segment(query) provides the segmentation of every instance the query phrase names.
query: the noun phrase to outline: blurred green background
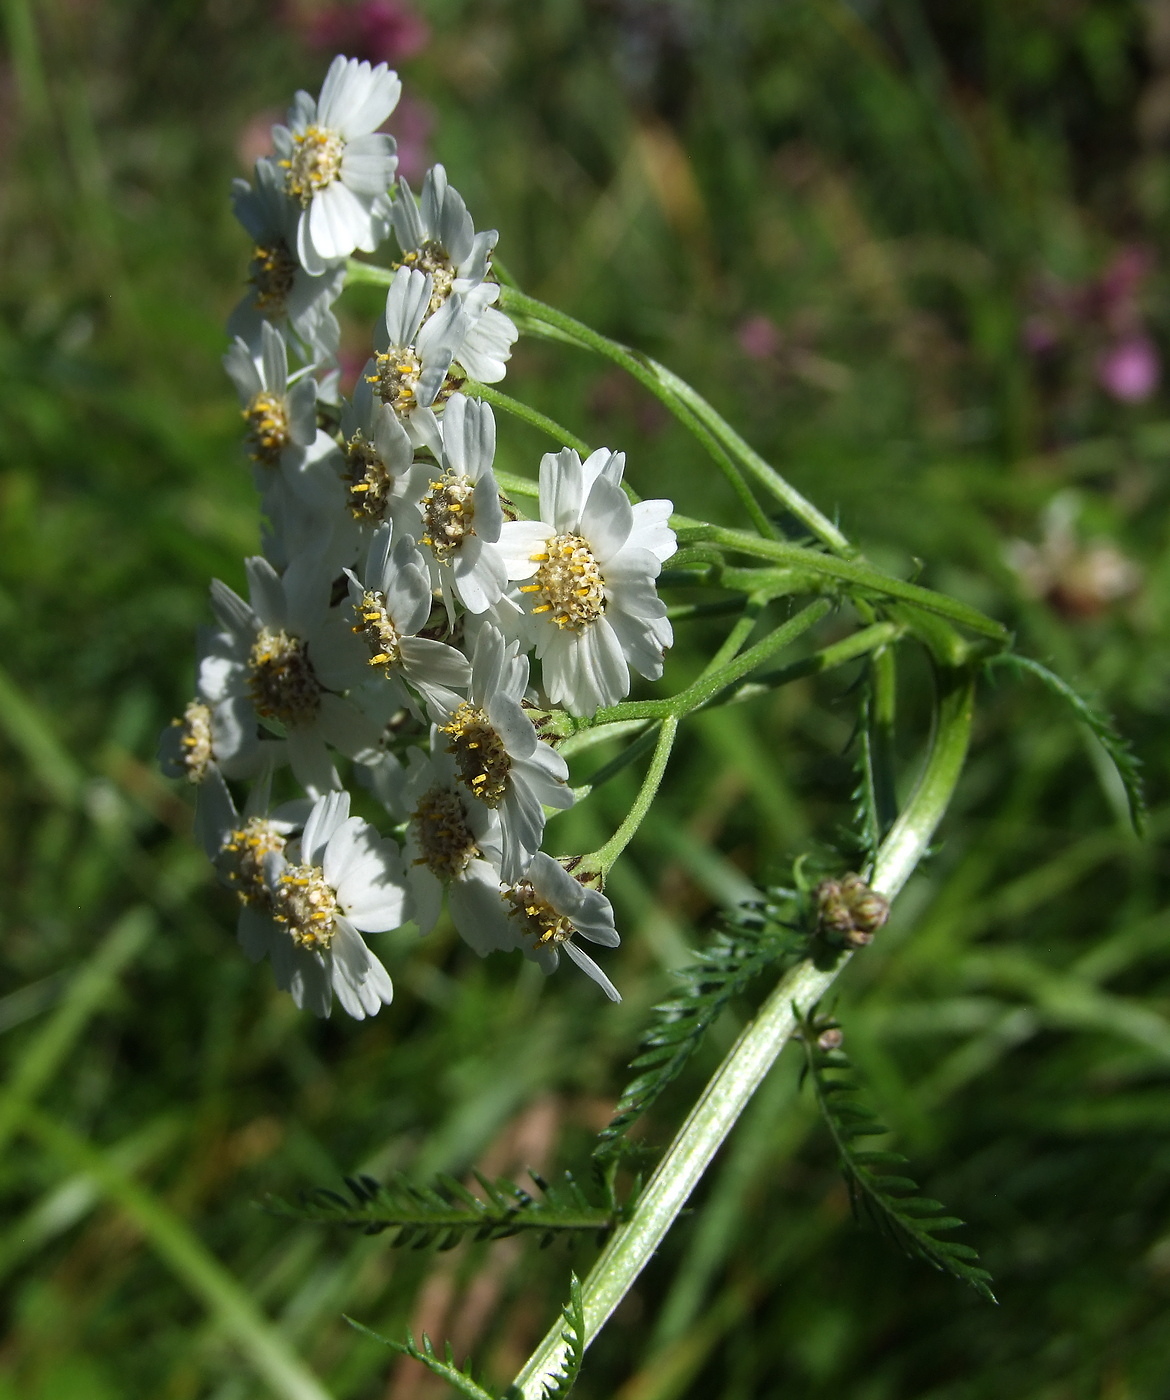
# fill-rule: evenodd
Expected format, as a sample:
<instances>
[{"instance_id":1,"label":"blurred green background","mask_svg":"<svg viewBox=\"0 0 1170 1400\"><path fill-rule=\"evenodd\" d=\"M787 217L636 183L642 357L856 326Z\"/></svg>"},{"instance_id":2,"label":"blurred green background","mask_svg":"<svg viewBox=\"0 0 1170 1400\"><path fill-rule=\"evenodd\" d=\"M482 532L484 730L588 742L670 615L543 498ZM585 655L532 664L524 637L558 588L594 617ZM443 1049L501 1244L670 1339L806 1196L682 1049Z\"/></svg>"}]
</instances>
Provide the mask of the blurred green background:
<instances>
[{"instance_id":1,"label":"blurred green background","mask_svg":"<svg viewBox=\"0 0 1170 1400\"><path fill-rule=\"evenodd\" d=\"M1133 838L1102 755L1028 680L984 688L971 764L940 842L875 945L848 969L837 1006L851 1052L924 1187L962 1215L996 1280L997 1308L855 1226L827 1138L784 1057L659 1255L586 1360L581 1397L1137 1399L1170 1391L1170 914L1165 910L1170 674L1170 411L1158 378L1170 324L1170 4L1165 0L450 0L320 8L305 0L2 0L0 258L0 694L2 1166L0 1396L14 1400L237 1399L274 1393L256 1365L265 1345L299 1354L337 1400L440 1396L444 1385L349 1329L345 1312L392 1336L423 1329L507 1382L593 1250L512 1240L435 1255L282 1220L254 1208L266 1192L336 1184L341 1172L586 1171L590 1137L605 1121L648 1011L719 911L807 851L839 844L851 810L852 672L690 721L662 798L610 881L624 946L608 965L626 996L615 1010L568 967L547 984L530 964L475 958L449 930L381 939L399 997L374 1023L303 1017L234 946L234 912L190 840L187 798L153 769L156 733L185 704L210 575L238 586L259 533L234 393L217 363L250 252L225 200L297 86L316 90L334 49L397 64L408 94L393 122L411 180L440 158L522 287L657 357L696 383L767 456L885 566L970 600L1016 628L1020 646L1107 701L1144 760L1153 813L1148 841ZM595 442L629 450L631 483L693 515L741 524L723 480L635 385L574 351L521 342L504 386ZM586 850L612 831L635 791L629 772L549 828L550 849ZM662 1145L738 1027L730 1016L642 1134ZM924 669L906 666L901 700L908 762L922 738ZM723 635L719 621L680 627L674 674L683 676ZM349 356L364 356L377 298L352 292L344 304ZM544 442L505 424L501 464L531 474Z\"/></svg>"}]
</instances>

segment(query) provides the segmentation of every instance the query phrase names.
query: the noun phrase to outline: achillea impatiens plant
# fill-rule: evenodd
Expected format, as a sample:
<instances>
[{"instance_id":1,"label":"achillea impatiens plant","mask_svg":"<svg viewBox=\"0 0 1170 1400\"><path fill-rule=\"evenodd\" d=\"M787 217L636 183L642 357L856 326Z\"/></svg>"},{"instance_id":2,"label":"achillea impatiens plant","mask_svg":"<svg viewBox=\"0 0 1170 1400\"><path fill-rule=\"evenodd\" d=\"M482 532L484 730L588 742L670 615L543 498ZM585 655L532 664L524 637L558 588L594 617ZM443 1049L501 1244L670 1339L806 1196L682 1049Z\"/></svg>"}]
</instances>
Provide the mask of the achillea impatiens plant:
<instances>
[{"instance_id":1,"label":"achillea impatiens plant","mask_svg":"<svg viewBox=\"0 0 1170 1400\"><path fill-rule=\"evenodd\" d=\"M551 974L564 954L609 1000L620 1001L619 922L604 890L609 872L648 814L686 717L839 666L852 667L859 710L857 831L816 884L797 860L791 888L772 888L732 918L648 1029L636 1072L596 1150L603 1202L495 1194L491 1205L360 1184L353 1203L298 1211L413 1238L432 1215L444 1232L598 1228L609 1235L601 1256L510 1391L535 1400L555 1382L564 1394L587 1346L639 1273L786 1041L818 1027L813 1008L850 957L863 950L934 836L964 764L977 671L1008 656L1005 629L970 606L878 570L677 375L522 293L491 263L498 233L480 230L440 165L426 174L420 201L395 176L394 141L377 131L400 95L394 73L338 56L317 99L300 92L249 185L237 181L233 207L254 242L251 291L232 315L225 365L238 392L264 521L263 556L248 559L249 601L216 581L194 700L163 736L164 767L197 787L197 830L219 876L239 897L239 940L247 958L270 961L277 986L314 1015L374 1016L392 997L391 979L375 951L379 935L409 923L427 935L446 911L478 955L525 955ZM574 345L622 367L694 434L747 513L748 529L692 519L658 494L654 464L585 443L498 388L518 334ZM625 1130L681 1068L730 997L769 972L776 983L639 1194L617 1199ZM924 648L935 678L929 739L908 798L899 805L893 764L897 654L903 644ZM648 753L641 789L617 830L594 851L558 852L556 815ZM337 298L355 282L386 287L385 313L372 329L372 352L350 401L336 403ZM661 685L676 625L715 616L733 619L708 663L671 691ZM552 449L519 475L496 468L497 410L550 436ZM915 1212L889 1200L888 1181L829 1113L851 1182L900 1221ZM904 1229L927 1260L986 1291L970 1250L933 1237L954 1221ZM811 1059L820 1103L832 1103L836 1028ZM604 740L624 747L588 784L573 772L576 757ZM409 1346L468 1396L488 1393L452 1364ZM351 790L364 789L385 809L378 827L349 814ZM1075 705L1133 778L1112 730L1074 697ZM676 589L710 592L707 602L668 602ZM351 260L354 249L375 255L394 236L383 262ZM1022 664L1067 697L1068 690L1035 663ZM656 689L627 700L639 676ZM833 633L814 632L833 613Z\"/></svg>"}]
</instances>

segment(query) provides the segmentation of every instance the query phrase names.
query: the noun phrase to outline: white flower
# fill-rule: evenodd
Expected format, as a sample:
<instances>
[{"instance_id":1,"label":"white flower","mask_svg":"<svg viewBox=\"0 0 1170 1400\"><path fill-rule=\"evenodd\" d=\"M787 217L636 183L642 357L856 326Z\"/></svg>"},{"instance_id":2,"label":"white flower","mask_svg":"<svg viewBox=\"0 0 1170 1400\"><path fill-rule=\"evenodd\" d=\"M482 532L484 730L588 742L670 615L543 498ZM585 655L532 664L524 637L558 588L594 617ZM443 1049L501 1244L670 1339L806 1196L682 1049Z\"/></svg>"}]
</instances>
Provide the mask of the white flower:
<instances>
[{"instance_id":1,"label":"white flower","mask_svg":"<svg viewBox=\"0 0 1170 1400\"><path fill-rule=\"evenodd\" d=\"M443 422L440 471L422 461L413 467L409 495L418 502L422 521L421 543L428 547L432 563L432 582L440 588L450 610L452 592L471 613L482 613L502 597L508 578L503 559L497 547L503 519L498 487L492 467L495 451L495 421L488 404L456 394L448 404Z\"/></svg>"},{"instance_id":2,"label":"white flower","mask_svg":"<svg viewBox=\"0 0 1170 1400\"><path fill-rule=\"evenodd\" d=\"M311 274L321 274L330 262L347 257L356 248L373 252L385 220L379 204L392 183L397 164L393 137L376 133L397 104L402 84L384 62L373 69L369 63L338 57L331 64L317 102L307 92L298 92L288 113L287 126L273 126L273 139L285 181L285 193L300 204L295 248L301 265Z\"/></svg>"},{"instance_id":3,"label":"white flower","mask_svg":"<svg viewBox=\"0 0 1170 1400\"><path fill-rule=\"evenodd\" d=\"M313 805L312 799L296 799L269 811L271 769L267 768L250 792L242 816L238 811L221 773L217 770L211 770L197 797L195 831L222 883L235 892L242 907L269 908L269 894L264 875L264 861L271 852L284 850L288 837L303 826Z\"/></svg>"},{"instance_id":4,"label":"white flower","mask_svg":"<svg viewBox=\"0 0 1170 1400\"><path fill-rule=\"evenodd\" d=\"M405 181L400 181L391 212L395 232L403 253L402 263L432 276L431 312L439 309L451 293L462 297L471 322L455 355L460 364L475 379L489 383L501 379L518 333L510 319L492 306L499 296L499 286L486 281L490 267L490 255L499 235L493 230L477 233L463 199L447 182L444 166L436 165L427 173L418 205Z\"/></svg>"},{"instance_id":5,"label":"white flower","mask_svg":"<svg viewBox=\"0 0 1170 1400\"><path fill-rule=\"evenodd\" d=\"M415 451L410 437L391 408L376 395L370 380L362 375L356 384L352 399L343 408L340 426L344 444L347 497L351 515L363 526L374 526L393 519L404 505Z\"/></svg>"},{"instance_id":6,"label":"white flower","mask_svg":"<svg viewBox=\"0 0 1170 1400\"><path fill-rule=\"evenodd\" d=\"M460 296L451 295L437 312L429 314L433 285L430 275L405 266L396 272L387 293L385 317L376 329L374 358L362 373L379 399L395 413L416 444L430 447L437 457L441 450L441 434L433 407L444 387L451 364L470 324Z\"/></svg>"},{"instance_id":7,"label":"white flower","mask_svg":"<svg viewBox=\"0 0 1170 1400\"><path fill-rule=\"evenodd\" d=\"M558 966L558 953L562 951L597 983L612 1001L621 1001L620 994L599 966L572 939L574 933L602 946L615 947L620 943L610 903L601 893L586 888L571 876L561 863L544 853L537 853L523 880L502 892L502 899L508 907L508 919L515 929L518 946L548 974Z\"/></svg>"},{"instance_id":8,"label":"white flower","mask_svg":"<svg viewBox=\"0 0 1170 1400\"><path fill-rule=\"evenodd\" d=\"M542 681L551 701L579 716L591 716L599 707L617 702L630 691L630 666L651 681L661 676L664 649L673 643L672 630L654 584L662 562L675 551L675 535L667 524L673 505L665 499L631 505L620 486L625 457L599 448L583 464L575 451L568 449L542 458L539 479L540 521L505 522L498 543L511 580L533 579L519 590L525 595L536 654L542 661Z\"/></svg>"},{"instance_id":9,"label":"white flower","mask_svg":"<svg viewBox=\"0 0 1170 1400\"><path fill-rule=\"evenodd\" d=\"M264 321L260 328L260 347L257 355L238 337L222 361L237 390L249 428L248 443L254 466L254 478L268 525L264 550L277 567L282 567L307 549L326 553L336 570L355 557L359 527L345 509L345 488L341 474L345 462L333 439L316 425L317 384L308 372L289 383L287 346L275 326Z\"/></svg>"},{"instance_id":10,"label":"white flower","mask_svg":"<svg viewBox=\"0 0 1170 1400\"><path fill-rule=\"evenodd\" d=\"M380 677L378 702L386 716L403 706L418 711L404 683L421 696L431 719L441 719L460 704L462 697L455 692L465 690L472 674L468 659L450 645L416 635L428 622L433 600L426 563L413 538L404 534L391 549L392 529L389 523L380 526L372 538L362 578L348 571L350 600L355 621L353 631L366 645L364 665L354 685L370 676Z\"/></svg>"},{"instance_id":11,"label":"white flower","mask_svg":"<svg viewBox=\"0 0 1170 1400\"><path fill-rule=\"evenodd\" d=\"M261 741L250 704L244 697L234 695L214 703L200 694L186 706L182 717L173 719L160 736L158 751L159 766L168 777L185 779L196 786L202 784L212 770L220 770L229 778L253 777L267 761L271 763L284 755L280 741Z\"/></svg>"},{"instance_id":12,"label":"white flower","mask_svg":"<svg viewBox=\"0 0 1170 1400\"><path fill-rule=\"evenodd\" d=\"M287 326L304 347L310 362L333 361L339 344L339 325L331 307L345 285L345 263L338 261L313 275L300 265L295 250L301 207L285 193L285 174L272 160L264 158L256 162L254 186L242 179L233 180L232 199L235 215L255 242L250 273L251 288L229 317L228 333L254 346L260 339L260 326L265 320L279 327Z\"/></svg>"},{"instance_id":13,"label":"white flower","mask_svg":"<svg viewBox=\"0 0 1170 1400\"><path fill-rule=\"evenodd\" d=\"M501 852L498 814L470 796L456 778L453 758L443 750L439 733L432 729L430 757L415 749L410 750L405 781L409 816L405 839L406 875L412 899L413 918L424 935L432 929L441 912L443 891L447 890L451 918L462 935L476 947L489 927L483 917L498 901Z\"/></svg>"},{"instance_id":14,"label":"white flower","mask_svg":"<svg viewBox=\"0 0 1170 1400\"><path fill-rule=\"evenodd\" d=\"M237 713L254 728L260 718L283 726L289 762L298 781L313 797L341 785L326 746L329 744L358 760L377 754L381 732L349 702L332 691L343 688L354 669L354 653L361 648L340 609L328 607L330 579L309 567L291 567L282 579L265 559L255 556L246 562L250 585L250 607L218 579L212 583L212 605L223 630L210 636L199 670L199 688L212 704L234 701Z\"/></svg>"},{"instance_id":15,"label":"white flower","mask_svg":"<svg viewBox=\"0 0 1170 1400\"><path fill-rule=\"evenodd\" d=\"M236 387L248 426L247 443L250 457L260 467L275 468L285 466L298 467L301 459L296 450L308 448L317 437L316 407L317 385L311 374L303 374L290 386L286 343L276 328L266 320L260 327L259 346L254 350L238 335L223 359L224 367Z\"/></svg>"},{"instance_id":16,"label":"white flower","mask_svg":"<svg viewBox=\"0 0 1170 1400\"><path fill-rule=\"evenodd\" d=\"M603 895L582 885L569 874L562 863L539 851L533 858L521 880L497 886L491 898L477 891L475 922L460 930L467 941L483 956L494 950L510 951L519 948L548 975L557 969L561 950L591 977L613 1002L621 1001L620 994L596 962L573 941L574 933L601 946L616 947L620 943L610 903Z\"/></svg>"},{"instance_id":17,"label":"white flower","mask_svg":"<svg viewBox=\"0 0 1170 1400\"><path fill-rule=\"evenodd\" d=\"M298 845L270 850L262 860L268 903L249 904L241 911L240 940L246 955L254 962L270 956L277 987L290 991L297 1005L323 1017L329 1014L334 993L348 1015L361 1020L392 1001L393 987L383 965L368 949L360 934L398 928L407 918L405 881L399 847L358 817L349 817L350 794L336 791L316 800Z\"/></svg>"},{"instance_id":18,"label":"white flower","mask_svg":"<svg viewBox=\"0 0 1170 1400\"><path fill-rule=\"evenodd\" d=\"M501 824L501 877L506 881L517 880L540 846L546 819L543 807L568 808L574 800L567 786L568 770L563 757L538 738L533 722L520 704L528 684L528 657L517 655L517 643L506 644L498 629L485 622L478 630L472 664L469 695L438 728L449 741L446 751L453 756L458 780L471 795L499 813Z\"/></svg>"}]
</instances>

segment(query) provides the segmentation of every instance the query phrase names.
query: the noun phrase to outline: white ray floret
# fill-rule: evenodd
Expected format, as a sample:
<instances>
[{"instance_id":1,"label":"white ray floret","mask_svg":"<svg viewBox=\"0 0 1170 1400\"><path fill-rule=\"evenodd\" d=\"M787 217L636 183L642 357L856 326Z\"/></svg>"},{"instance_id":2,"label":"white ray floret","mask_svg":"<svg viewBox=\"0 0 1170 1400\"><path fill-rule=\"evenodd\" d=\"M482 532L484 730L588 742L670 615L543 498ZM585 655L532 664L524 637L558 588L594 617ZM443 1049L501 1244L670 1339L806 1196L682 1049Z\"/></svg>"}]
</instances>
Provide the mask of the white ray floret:
<instances>
[{"instance_id":1,"label":"white ray floret","mask_svg":"<svg viewBox=\"0 0 1170 1400\"><path fill-rule=\"evenodd\" d=\"M462 197L448 184L444 166L436 165L427 173L418 203L404 180L400 181L391 210L394 229L402 251L402 265L416 268L432 277L431 313L438 310L452 293L462 297L471 322L455 356L471 377L489 383L502 379L518 333L513 321L493 306L499 295L499 285L488 280L491 253L499 237L496 230L477 232Z\"/></svg>"},{"instance_id":2,"label":"white ray floret","mask_svg":"<svg viewBox=\"0 0 1170 1400\"><path fill-rule=\"evenodd\" d=\"M503 596L508 574L497 544L504 521L498 486L494 475L495 421L488 404L457 395L451 399L444 416L439 470L422 461L413 468L409 494L417 503L421 518L420 541L430 553L432 584L441 591L450 608L453 594L471 613L483 613Z\"/></svg>"},{"instance_id":3,"label":"white ray floret","mask_svg":"<svg viewBox=\"0 0 1170 1400\"><path fill-rule=\"evenodd\" d=\"M516 881L539 848L546 821L544 807L566 809L574 801L567 784L568 772L564 759L538 736L532 720L521 705L528 683L528 658L486 621L477 630L468 696L440 726L460 784L474 797L499 813L501 825L501 879Z\"/></svg>"},{"instance_id":4,"label":"white ray floret","mask_svg":"<svg viewBox=\"0 0 1170 1400\"><path fill-rule=\"evenodd\" d=\"M590 716L601 706L616 703L630 691L630 667L651 681L661 676L664 649L672 644L672 629L654 583L663 561L676 551L675 535L667 523L673 508L668 500L649 500L632 506L620 485L625 456L601 448L583 462L575 451L568 449L542 458L539 480L540 521L504 522L498 544L511 580L532 580L521 585L529 619L529 634L542 664L543 685L551 701L578 716Z\"/></svg>"},{"instance_id":5,"label":"white ray floret","mask_svg":"<svg viewBox=\"0 0 1170 1400\"><path fill-rule=\"evenodd\" d=\"M199 669L199 688L212 704L234 701L239 714L254 728L263 719L283 728L289 762L298 781L313 796L341 786L327 747L331 745L354 759L370 759L377 755L381 736L378 727L334 691L345 687L361 647L349 628L348 609L328 607L331 578L310 568L290 568L282 579L265 559L255 556L246 562L250 585L250 606L217 579L212 586L212 605L223 630L209 635Z\"/></svg>"},{"instance_id":6,"label":"white ray floret","mask_svg":"<svg viewBox=\"0 0 1170 1400\"><path fill-rule=\"evenodd\" d=\"M420 695L430 720L440 721L459 705L471 678L471 666L466 657L450 645L417 635L430 618L433 599L426 562L413 537L404 534L392 543L393 529L388 523L379 527L372 538L361 577L348 571L353 633L364 643L364 656L351 684L367 682L383 718L403 707L419 713L411 691Z\"/></svg>"},{"instance_id":7,"label":"white ray floret","mask_svg":"<svg viewBox=\"0 0 1170 1400\"><path fill-rule=\"evenodd\" d=\"M240 178L232 182L233 212L254 241L249 291L229 316L228 334L242 338L249 346L259 345L261 324L266 321L281 329L287 327L304 349L309 362L332 362L337 354L340 331L332 307L345 283L344 261L327 264L319 273L310 273L299 262L296 251L297 230L302 207L285 193L285 174L271 159L263 158L256 162L253 185Z\"/></svg>"},{"instance_id":8,"label":"white ray floret","mask_svg":"<svg viewBox=\"0 0 1170 1400\"><path fill-rule=\"evenodd\" d=\"M376 66L339 56L333 59L317 101L304 91L297 92L284 126L273 126L273 138L287 196L300 206L296 235L296 254L301 265L312 274L322 273L330 263L348 256L357 248L373 252L385 225L384 204L397 167L396 147L392 136L376 132L396 107L402 87L395 73L383 63Z\"/></svg>"}]
</instances>

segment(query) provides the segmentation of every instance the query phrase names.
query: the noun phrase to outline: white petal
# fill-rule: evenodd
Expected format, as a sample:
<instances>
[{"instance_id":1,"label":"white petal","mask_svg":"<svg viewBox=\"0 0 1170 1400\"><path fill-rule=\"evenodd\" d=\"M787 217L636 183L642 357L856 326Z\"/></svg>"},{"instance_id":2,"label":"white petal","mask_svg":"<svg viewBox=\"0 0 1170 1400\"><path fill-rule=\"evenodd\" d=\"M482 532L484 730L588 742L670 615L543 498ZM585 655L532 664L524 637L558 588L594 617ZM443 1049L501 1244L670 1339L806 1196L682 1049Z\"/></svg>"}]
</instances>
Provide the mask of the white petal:
<instances>
[{"instance_id":1,"label":"white petal","mask_svg":"<svg viewBox=\"0 0 1170 1400\"><path fill-rule=\"evenodd\" d=\"M331 792L317 800L306 822L301 842L302 853L305 862L312 865L321 865L330 840L349 817L350 795L345 791Z\"/></svg>"},{"instance_id":2,"label":"white petal","mask_svg":"<svg viewBox=\"0 0 1170 1400\"><path fill-rule=\"evenodd\" d=\"M503 559L508 579L514 581L530 578L540 566L541 560L533 556L547 555L547 545L554 533L554 528L542 521L517 521L503 521L497 546Z\"/></svg>"},{"instance_id":3,"label":"white petal","mask_svg":"<svg viewBox=\"0 0 1170 1400\"><path fill-rule=\"evenodd\" d=\"M570 939L561 944L562 951L599 985L609 999L616 1003L622 1000L620 993L595 961L578 947Z\"/></svg>"},{"instance_id":4,"label":"white petal","mask_svg":"<svg viewBox=\"0 0 1170 1400\"><path fill-rule=\"evenodd\" d=\"M539 498L541 518L553 524L558 533L576 533L579 527L581 511L584 503L584 483L580 458L574 450L565 448L556 454L546 454L541 460L539 472Z\"/></svg>"}]
</instances>

